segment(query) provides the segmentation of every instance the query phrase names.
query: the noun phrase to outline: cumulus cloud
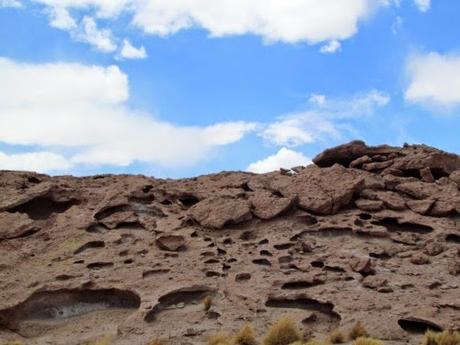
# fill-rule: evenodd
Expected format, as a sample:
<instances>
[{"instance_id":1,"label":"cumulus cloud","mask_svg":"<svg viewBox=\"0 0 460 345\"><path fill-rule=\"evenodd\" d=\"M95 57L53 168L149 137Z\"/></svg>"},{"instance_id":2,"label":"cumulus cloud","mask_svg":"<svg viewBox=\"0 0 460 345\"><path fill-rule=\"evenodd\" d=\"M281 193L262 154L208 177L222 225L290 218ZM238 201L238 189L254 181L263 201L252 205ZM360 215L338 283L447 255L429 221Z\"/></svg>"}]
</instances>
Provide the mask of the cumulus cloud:
<instances>
[{"instance_id":1,"label":"cumulus cloud","mask_svg":"<svg viewBox=\"0 0 460 345\"><path fill-rule=\"evenodd\" d=\"M20 1L16 0L0 0L0 8L18 8L22 7L22 5Z\"/></svg>"},{"instance_id":2,"label":"cumulus cloud","mask_svg":"<svg viewBox=\"0 0 460 345\"><path fill-rule=\"evenodd\" d=\"M410 102L436 106L451 107L460 105L460 54L441 54L434 52L416 55L409 58L408 66L409 84L405 92L405 99Z\"/></svg>"},{"instance_id":3,"label":"cumulus cloud","mask_svg":"<svg viewBox=\"0 0 460 345\"><path fill-rule=\"evenodd\" d=\"M321 47L320 52L326 54L331 54L336 52L340 50L341 48L341 44L340 42L336 40L333 40L329 42Z\"/></svg>"},{"instance_id":4,"label":"cumulus cloud","mask_svg":"<svg viewBox=\"0 0 460 345\"><path fill-rule=\"evenodd\" d=\"M332 53L340 49L340 41L347 39L356 34L360 22L370 16L377 8L388 5L388 0L305 0L299 1L271 0L222 0L218 1L212 0L31 0L52 8L56 12L65 9L74 9L80 11L90 11L95 10L96 18L114 18L124 13L130 16L132 23L146 33L161 36L171 35L181 30L192 28L201 28L209 32L211 37L217 37L248 34L259 36L266 42L304 43L313 44L328 42L320 51L327 53ZM51 18L55 26L66 27L61 22ZM91 28L97 26L90 21Z\"/></svg>"},{"instance_id":5,"label":"cumulus cloud","mask_svg":"<svg viewBox=\"0 0 460 345\"><path fill-rule=\"evenodd\" d=\"M418 9L422 12L425 12L429 10L431 6L431 0L413 0Z\"/></svg>"},{"instance_id":6,"label":"cumulus cloud","mask_svg":"<svg viewBox=\"0 0 460 345\"><path fill-rule=\"evenodd\" d=\"M114 40L111 30L107 29L100 29L97 24L93 17L85 16L82 20L80 28L76 31L72 31L73 36L78 40L89 44L93 46L97 49L103 52L113 52L118 48Z\"/></svg>"},{"instance_id":7,"label":"cumulus cloud","mask_svg":"<svg viewBox=\"0 0 460 345\"><path fill-rule=\"evenodd\" d=\"M134 47L128 39L123 40L123 45L120 53L120 57L126 59L143 59L147 58L147 54L146 50L144 46L139 47L139 48Z\"/></svg>"},{"instance_id":8,"label":"cumulus cloud","mask_svg":"<svg viewBox=\"0 0 460 345\"><path fill-rule=\"evenodd\" d=\"M310 98L311 107L305 111L286 115L279 117L277 121L269 125L259 134L268 142L275 145L293 147L319 141L325 138L329 138L340 139L343 131L354 131L349 122L355 119L374 114L375 110L388 104L390 97L386 94L377 90L373 90L367 93L358 95L345 100L339 99L326 100L325 96L313 94Z\"/></svg>"},{"instance_id":9,"label":"cumulus cloud","mask_svg":"<svg viewBox=\"0 0 460 345\"><path fill-rule=\"evenodd\" d=\"M61 155L50 152L36 152L12 154L8 155L0 151L0 169L7 170L24 170L48 173L56 171L66 171L72 167L72 163L67 160L66 158Z\"/></svg>"},{"instance_id":10,"label":"cumulus cloud","mask_svg":"<svg viewBox=\"0 0 460 345\"><path fill-rule=\"evenodd\" d=\"M50 25L53 27L64 30L70 30L75 29L77 28L77 24L73 17L72 17L67 9L62 7L54 7L50 9Z\"/></svg>"},{"instance_id":11,"label":"cumulus cloud","mask_svg":"<svg viewBox=\"0 0 460 345\"><path fill-rule=\"evenodd\" d=\"M126 103L129 97L129 84L127 76L116 66L103 67L61 63L51 64L22 64L6 59L0 59L0 89L5 91L0 94L0 142L10 145L30 145L39 147L44 151L60 155L71 165L81 164L126 166L136 161L150 163L168 167L175 166L193 165L207 158L211 150L219 146L231 144L239 140L246 134L256 128L255 124L244 122L217 123L209 126L179 126L155 118L151 115L128 107ZM8 166L18 161L18 157L9 158ZM53 168L56 164L56 160L49 160ZM63 167L68 167L64 161L59 161ZM44 171L48 170L41 166L39 170ZM46 159L42 162L46 166ZM35 167L31 164L30 169Z\"/></svg>"},{"instance_id":12,"label":"cumulus cloud","mask_svg":"<svg viewBox=\"0 0 460 345\"><path fill-rule=\"evenodd\" d=\"M266 158L253 163L248 166L247 171L255 173L264 173L273 171L277 170L281 168L289 169L293 167L310 164L311 160L303 155L302 153L291 150L283 147L277 153Z\"/></svg>"}]
</instances>

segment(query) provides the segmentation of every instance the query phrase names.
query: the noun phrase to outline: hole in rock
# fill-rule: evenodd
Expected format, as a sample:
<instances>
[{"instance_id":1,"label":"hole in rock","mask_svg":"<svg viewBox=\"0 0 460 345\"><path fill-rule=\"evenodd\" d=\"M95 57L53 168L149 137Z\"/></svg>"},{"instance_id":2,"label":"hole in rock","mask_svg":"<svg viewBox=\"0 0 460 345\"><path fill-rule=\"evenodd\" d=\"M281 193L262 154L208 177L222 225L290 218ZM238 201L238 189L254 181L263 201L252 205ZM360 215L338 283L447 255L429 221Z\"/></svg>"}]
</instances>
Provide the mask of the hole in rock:
<instances>
[{"instance_id":1,"label":"hole in rock","mask_svg":"<svg viewBox=\"0 0 460 345\"><path fill-rule=\"evenodd\" d=\"M8 212L13 213L19 212L27 214L31 219L36 220L41 220L49 218L52 214L57 213L63 213L73 206L79 204L79 201L75 200L72 200L64 202L55 202L52 198L44 196L35 198L25 203L8 210Z\"/></svg>"},{"instance_id":2,"label":"hole in rock","mask_svg":"<svg viewBox=\"0 0 460 345\"><path fill-rule=\"evenodd\" d=\"M143 193L146 193L150 192L153 188L153 186L151 185L145 185L142 189Z\"/></svg>"},{"instance_id":3,"label":"hole in rock","mask_svg":"<svg viewBox=\"0 0 460 345\"><path fill-rule=\"evenodd\" d=\"M23 302L11 308L0 311L0 320L8 320L2 326L9 328L15 325L20 327L22 322L33 320L61 320L86 314L96 311L112 309L138 309L141 301L138 295L130 291L114 289L96 290L69 290L63 289L54 291L42 291L33 294Z\"/></svg>"},{"instance_id":4,"label":"hole in rock","mask_svg":"<svg viewBox=\"0 0 460 345\"><path fill-rule=\"evenodd\" d=\"M148 270L143 272L142 277L144 278L148 278L148 277L160 274L165 274L170 272L170 269L151 269L153 270Z\"/></svg>"},{"instance_id":5,"label":"hole in rock","mask_svg":"<svg viewBox=\"0 0 460 345\"><path fill-rule=\"evenodd\" d=\"M100 211L95 214L95 217L98 221L118 213L123 212L134 212L138 214L143 214L160 217L164 217L166 215L160 209L151 205L146 205L142 203L136 203L135 202L128 204L123 204L104 208Z\"/></svg>"},{"instance_id":6,"label":"hole in rock","mask_svg":"<svg viewBox=\"0 0 460 345\"><path fill-rule=\"evenodd\" d=\"M403 177L413 177L418 179L422 178L421 177L419 169L404 169L403 171L402 169Z\"/></svg>"},{"instance_id":7,"label":"hole in rock","mask_svg":"<svg viewBox=\"0 0 460 345\"><path fill-rule=\"evenodd\" d=\"M266 307L277 308L291 308L309 310L313 310L327 315L331 318L338 321L341 320L340 315L334 311L333 312L334 306L332 303L325 302L321 302L314 299L308 298L287 299L285 298L269 298L265 304Z\"/></svg>"},{"instance_id":8,"label":"hole in rock","mask_svg":"<svg viewBox=\"0 0 460 345\"><path fill-rule=\"evenodd\" d=\"M404 330L408 332L413 333L424 334L427 330L441 331L443 330L440 326L430 321L420 319L416 318L405 318L403 319L399 319L398 321L398 325Z\"/></svg>"},{"instance_id":9,"label":"hole in rock","mask_svg":"<svg viewBox=\"0 0 460 345\"><path fill-rule=\"evenodd\" d=\"M102 234L106 233L109 229L105 226L102 224L91 224L86 230L87 232L92 233Z\"/></svg>"},{"instance_id":10,"label":"hole in rock","mask_svg":"<svg viewBox=\"0 0 460 345\"><path fill-rule=\"evenodd\" d=\"M91 263L87 265L87 269L98 270L112 267L115 265L111 262L94 262L96 263Z\"/></svg>"},{"instance_id":11,"label":"hole in rock","mask_svg":"<svg viewBox=\"0 0 460 345\"><path fill-rule=\"evenodd\" d=\"M190 195L187 195L183 196L178 199L183 206L187 208L191 207L198 203L200 201L196 196Z\"/></svg>"},{"instance_id":12,"label":"hole in rock","mask_svg":"<svg viewBox=\"0 0 460 345\"><path fill-rule=\"evenodd\" d=\"M460 235L452 234L448 234L446 237L446 241L449 242L460 244Z\"/></svg>"},{"instance_id":13,"label":"hole in rock","mask_svg":"<svg viewBox=\"0 0 460 345\"><path fill-rule=\"evenodd\" d=\"M325 270L332 272L340 273L344 273L347 271L343 268L338 266L332 266L326 265L325 268Z\"/></svg>"},{"instance_id":14,"label":"hole in rock","mask_svg":"<svg viewBox=\"0 0 460 345\"><path fill-rule=\"evenodd\" d=\"M274 247L275 249L280 250L285 250L289 249L295 245L295 243L283 243L281 244L275 244Z\"/></svg>"},{"instance_id":15,"label":"hole in rock","mask_svg":"<svg viewBox=\"0 0 460 345\"><path fill-rule=\"evenodd\" d=\"M265 256L273 256L272 253L267 250L261 250L260 253L260 255Z\"/></svg>"},{"instance_id":16,"label":"hole in rock","mask_svg":"<svg viewBox=\"0 0 460 345\"><path fill-rule=\"evenodd\" d=\"M105 248L105 244L104 241L92 241L87 243L86 243L77 249L74 253L76 255L77 255L89 249Z\"/></svg>"},{"instance_id":17,"label":"hole in rock","mask_svg":"<svg viewBox=\"0 0 460 345\"><path fill-rule=\"evenodd\" d=\"M372 224L386 227L390 232L404 232L420 234L425 234L429 233L433 231L432 227L420 224L407 222L405 223L398 223L397 219L389 217L386 217L381 220L372 222Z\"/></svg>"},{"instance_id":18,"label":"hole in rock","mask_svg":"<svg viewBox=\"0 0 460 345\"><path fill-rule=\"evenodd\" d=\"M283 198L285 196L279 191L274 191L273 190L272 195L279 198Z\"/></svg>"},{"instance_id":19,"label":"hole in rock","mask_svg":"<svg viewBox=\"0 0 460 345\"><path fill-rule=\"evenodd\" d=\"M320 285L324 283L323 281L317 280L314 280L310 281L295 281L287 282L282 285L281 289L292 290L301 289L305 289Z\"/></svg>"},{"instance_id":20,"label":"hole in rock","mask_svg":"<svg viewBox=\"0 0 460 345\"><path fill-rule=\"evenodd\" d=\"M172 306L182 303L186 305L197 305L202 311L203 309L202 305L203 299L207 296L212 297L214 291L206 287L201 287L193 287L181 289L168 293L159 298L158 304L153 307L145 316L144 320L149 323L155 321L158 314L164 310L168 309Z\"/></svg>"},{"instance_id":21,"label":"hole in rock","mask_svg":"<svg viewBox=\"0 0 460 345\"><path fill-rule=\"evenodd\" d=\"M136 221L132 221L134 222L122 222L116 225L115 229L136 230L145 230L144 226L140 223Z\"/></svg>"},{"instance_id":22,"label":"hole in rock","mask_svg":"<svg viewBox=\"0 0 460 345\"><path fill-rule=\"evenodd\" d=\"M361 213L360 215L359 213L359 218L362 220L369 220L373 217L370 214L366 213Z\"/></svg>"},{"instance_id":23,"label":"hole in rock","mask_svg":"<svg viewBox=\"0 0 460 345\"><path fill-rule=\"evenodd\" d=\"M450 175L443 170L444 169L436 168L431 168L431 173L435 180L437 180L443 177L447 177Z\"/></svg>"},{"instance_id":24,"label":"hole in rock","mask_svg":"<svg viewBox=\"0 0 460 345\"><path fill-rule=\"evenodd\" d=\"M266 266L271 266L271 262L268 260L263 258L261 259L255 259L252 261L254 264Z\"/></svg>"},{"instance_id":25,"label":"hole in rock","mask_svg":"<svg viewBox=\"0 0 460 345\"><path fill-rule=\"evenodd\" d=\"M323 268L325 266L323 261L317 260L311 262L311 266L318 268Z\"/></svg>"},{"instance_id":26,"label":"hole in rock","mask_svg":"<svg viewBox=\"0 0 460 345\"><path fill-rule=\"evenodd\" d=\"M209 271L207 272L206 273L206 277L219 277L222 275L218 272L214 271Z\"/></svg>"},{"instance_id":27,"label":"hole in rock","mask_svg":"<svg viewBox=\"0 0 460 345\"><path fill-rule=\"evenodd\" d=\"M37 184L41 182L41 180L36 177L32 176L29 176L31 177L27 177L29 178L27 179L29 183Z\"/></svg>"},{"instance_id":28,"label":"hole in rock","mask_svg":"<svg viewBox=\"0 0 460 345\"><path fill-rule=\"evenodd\" d=\"M246 182L242 184L241 187L245 192L253 192L253 190L249 187L248 182Z\"/></svg>"}]
</instances>

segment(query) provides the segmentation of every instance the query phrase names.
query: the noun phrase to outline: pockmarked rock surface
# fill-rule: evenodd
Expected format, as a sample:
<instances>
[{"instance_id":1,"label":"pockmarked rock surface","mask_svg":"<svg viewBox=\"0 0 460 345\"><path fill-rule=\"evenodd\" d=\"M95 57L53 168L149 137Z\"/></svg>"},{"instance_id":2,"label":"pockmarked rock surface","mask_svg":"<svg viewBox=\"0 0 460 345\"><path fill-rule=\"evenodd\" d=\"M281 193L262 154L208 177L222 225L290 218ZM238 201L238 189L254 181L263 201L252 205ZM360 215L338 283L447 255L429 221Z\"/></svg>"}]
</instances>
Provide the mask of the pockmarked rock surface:
<instances>
[{"instance_id":1,"label":"pockmarked rock surface","mask_svg":"<svg viewBox=\"0 0 460 345\"><path fill-rule=\"evenodd\" d=\"M460 156L422 145L369 147L360 140L321 152L310 166L263 174L228 172L179 180L157 179L138 175L102 175L78 178L69 176L52 177L36 173L0 171L0 342L19 340L26 344L58 344L75 345L106 337L114 344L147 344L155 339L167 339L170 344L203 344L209 335L221 329L232 331L249 322L262 331L281 315L289 314L305 332L321 338L336 327L346 329L360 320L374 336L393 343L416 343L426 329L460 329ZM205 309L202 300L211 297L211 304Z\"/></svg>"}]
</instances>

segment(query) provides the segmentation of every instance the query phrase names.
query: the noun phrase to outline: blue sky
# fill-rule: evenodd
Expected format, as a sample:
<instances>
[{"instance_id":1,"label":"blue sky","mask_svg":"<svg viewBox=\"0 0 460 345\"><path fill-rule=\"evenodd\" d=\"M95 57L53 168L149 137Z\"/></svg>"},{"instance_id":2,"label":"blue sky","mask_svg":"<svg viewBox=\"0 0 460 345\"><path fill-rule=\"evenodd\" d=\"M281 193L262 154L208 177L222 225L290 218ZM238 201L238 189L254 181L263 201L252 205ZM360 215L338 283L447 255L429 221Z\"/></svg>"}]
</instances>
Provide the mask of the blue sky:
<instances>
[{"instance_id":1,"label":"blue sky","mask_svg":"<svg viewBox=\"0 0 460 345\"><path fill-rule=\"evenodd\" d=\"M156 0L0 0L0 169L32 170L54 174L139 173L163 177L182 177L227 170L245 170L261 172L308 163L320 150L354 139L361 139L371 144L423 143L459 153L460 106L460 2L455 0Z\"/></svg>"}]
</instances>

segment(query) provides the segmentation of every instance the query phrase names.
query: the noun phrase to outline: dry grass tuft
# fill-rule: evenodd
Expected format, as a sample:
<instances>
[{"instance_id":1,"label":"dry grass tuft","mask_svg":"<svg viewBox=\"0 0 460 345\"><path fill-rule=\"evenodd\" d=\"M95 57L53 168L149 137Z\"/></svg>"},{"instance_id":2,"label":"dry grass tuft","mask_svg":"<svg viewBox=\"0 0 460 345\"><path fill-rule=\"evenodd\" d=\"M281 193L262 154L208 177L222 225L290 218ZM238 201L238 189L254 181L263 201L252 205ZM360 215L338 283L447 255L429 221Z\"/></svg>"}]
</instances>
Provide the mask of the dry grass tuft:
<instances>
[{"instance_id":1,"label":"dry grass tuft","mask_svg":"<svg viewBox=\"0 0 460 345\"><path fill-rule=\"evenodd\" d=\"M230 341L231 339L230 335L226 332L222 331L210 336L207 341L207 345L230 345Z\"/></svg>"},{"instance_id":2,"label":"dry grass tuft","mask_svg":"<svg viewBox=\"0 0 460 345\"><path fill-rule=\"evenodd\" d=\"M267 334L263 342L263 345L288 345L296 341L300 340L300 336L297 328L294 322L290 318L286 317L282 317L269 329Z\"/></svg>"},{"instance_id":3,"label":"dry grass tuft","mask_svg":"<svg viewBox=\"0 0 460 345\"><path fill-rule=\"evenodd\" d=\"M111 342L111 337L107 336L105 336L98 339L91 341L87 342L86 345L109 345Z\"/></svg>"},{"instance_id":4,"label":"dry grass tuft","mask_svg":"<svg viewBox=\"0 0 460 345\"><path fill-rule=\"evenodd\" d=\"M331 344L338 344L343 343L346 341L346 337L344 333L339 329L335 329L337 330L332 331L329 336L329 340Z\"/></svg>"},{"instance_id":5,"label":"dry grass tuft","mask_svg":"<svg viewBox=\"0 0 460 345\"><path fill-rule=\"evenodd\" d=\"M212 305L213 301L211 296L207 296L203 299L203 303L204 309L206 312L209 311Z\"/></svg>"},{"instance_id":6,"label":"dry grass tuft","mask_svg":"<svg viewBox=\"0 0 460 345\"><path fill-rule=\"evenodd\" d=\"M247 324L240 329L235 336L233 342L234 345L258 345L258 343L255 336L254 331L251 325Z\"/></svg>"},{"instance_id":7,"label":"dry grass tuft","mask_svg":"<svg viewBox=\"0 0 460 345\"><path fill-rule=\"evenodd\" d=\"M365 338L369 337L369 334L364 326L359 321L350 329L349 334L349 336L350 340L354 340L360 337L365 337Z\"/></svg>"},{"instance_id":8,"label":"dry grass tuft","mask_svg":"<svg viewBox=\"0 0 460 345\"><path fill-rule=\"evenodd\" d=\"M428 330L423 337L421 345L438 345L438 334L440 333L430 330Z\"/></svg>"},{"instance_id":9,"label":"dry grass tuft","mask_svg":"<svg viewBox=\"0 0 460 345\"><path fill-rule=\"evenodd\" d=\"M460 332L451 330L446 330L442 332L436 332L428 330L425 334L423 339L421 345L460 345Z\"/></svg>"},{"instance_id":10,"label":"dry grass tuft","mask_svg":"<svg viewBox=\"0 0 460 345\"><path fill-rule=\"evenodd\" d=\"M358 337L357 339L353 341L352 345L384 345L384 342L380 340L368 337Z\"/></svg>"},{"instance_id":11,"label":"dry grass tuft","mask_svg":"<svg viewBox=\"0 0 460 345\"><path fill-rule=\"evenodd\" d=\"M153 342L148 343L148 345L164 345L166 344L162 341L157 339L155 340L151 341Z\"/></svg>"}]
</instances>

